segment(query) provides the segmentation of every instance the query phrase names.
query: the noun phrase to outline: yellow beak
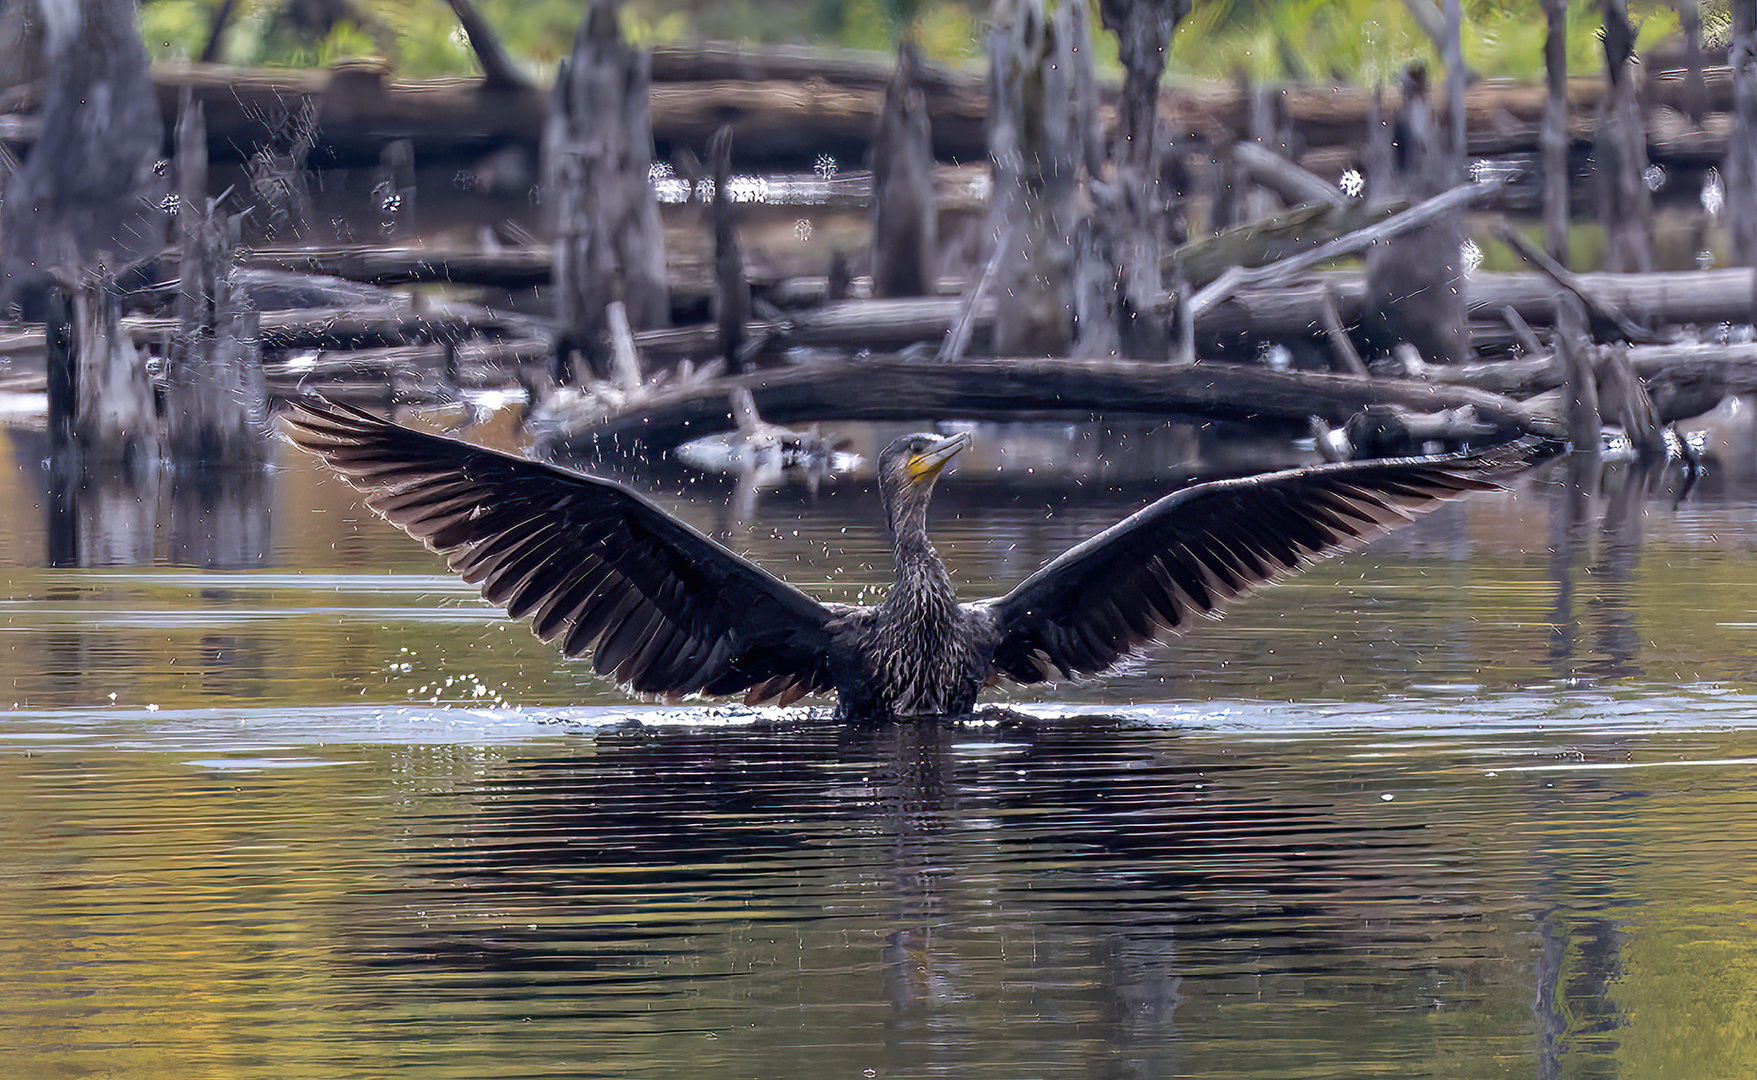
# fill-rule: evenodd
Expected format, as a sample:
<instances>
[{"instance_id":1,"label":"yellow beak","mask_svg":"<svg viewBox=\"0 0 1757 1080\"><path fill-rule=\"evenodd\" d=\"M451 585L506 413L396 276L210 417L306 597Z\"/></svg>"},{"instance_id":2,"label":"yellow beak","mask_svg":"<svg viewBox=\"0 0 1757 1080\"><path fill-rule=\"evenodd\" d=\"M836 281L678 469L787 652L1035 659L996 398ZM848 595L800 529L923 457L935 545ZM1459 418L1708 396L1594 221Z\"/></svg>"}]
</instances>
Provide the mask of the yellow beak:
<instances>
[{"instance_id":1,"label":"yellow beak","mask_svg":"<svg viewBox=\"0 0 1757 1080\"><path fill-rule=\"evenodd\" d=\"M918 482L935 476L960 452L972 443L972 438L966 431L943 439L932 448L910 458L905 468L911 480Z\"/></svg>"}]
</instances>

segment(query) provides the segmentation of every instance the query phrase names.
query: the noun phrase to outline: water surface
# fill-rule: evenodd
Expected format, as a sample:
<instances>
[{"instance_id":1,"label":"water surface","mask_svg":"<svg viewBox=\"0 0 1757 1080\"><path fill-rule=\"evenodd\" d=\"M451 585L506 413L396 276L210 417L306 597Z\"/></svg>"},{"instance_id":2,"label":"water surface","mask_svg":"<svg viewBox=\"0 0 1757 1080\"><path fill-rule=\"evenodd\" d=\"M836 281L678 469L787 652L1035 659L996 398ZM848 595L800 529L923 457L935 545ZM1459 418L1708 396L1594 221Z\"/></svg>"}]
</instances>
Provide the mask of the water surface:
<instances>
[{"instance_id":1,"label":"water surface","mask_svg":"<svg viewBox=\"0 0 1757 1080\"><path fill-rule=\"evenodd\" d=\"M1113 678L1000 699L1015 711L956 726L846 733L819 707L755 710L637 703L498 618L425 552L360 510L350 490L289 455L261 489L90 491L57 501L27 433L0 436L0 659L12 694L0 706L0 1050L8 1077L969 1077L1750 1076L1757 1068L1753 790L1757 787L1757 488L1721 473L1684 496L1613 473L1595 498L1575 498L1553 474L1436 514L1362 553L1324 564ZM872 492L859 483L743 494L662 472L645 480L667 505L821 597L870 596L889 573ZM1078 481L1029 483L979 464L941 485L934 534L968 596L993 590L1153 497L1164 485L1096 468Z\"/></svg>"}]
</instances>

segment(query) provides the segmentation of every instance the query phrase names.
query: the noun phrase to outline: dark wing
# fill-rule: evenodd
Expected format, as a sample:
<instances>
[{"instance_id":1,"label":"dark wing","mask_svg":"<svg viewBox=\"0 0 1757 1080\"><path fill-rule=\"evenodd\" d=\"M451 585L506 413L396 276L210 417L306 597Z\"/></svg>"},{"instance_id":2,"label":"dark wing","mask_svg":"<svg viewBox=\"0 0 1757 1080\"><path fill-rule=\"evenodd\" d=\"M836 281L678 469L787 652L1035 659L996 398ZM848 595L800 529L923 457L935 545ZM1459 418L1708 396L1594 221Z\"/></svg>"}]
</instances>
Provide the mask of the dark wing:
<instances>
[{"instance_id":1,"label":"dark wing","mask_svg":"<svg viewBox=\"0 0 1757 1080\"><path fill-rule=\"evenodd\" d=\"M1001 636L995 657L996 671L1017 682L1032 683L1099 672L1150 641L1167 639L1185 629L1194 615L1214 614L1220 605L1334 553L1357 547L1443 502L1468 492L1497 488L1491 477L1524 467L1536 453L1535 444L1517 443L1490 454L1351 462L1196 485L1165 497L1051 561L1003 597L987 602Z\"/></svg>"},{"instance_id":2,"label":"dark wing","mask_svg":"<svg viewBox=\"0 0 1757 1080\"><path fill-rule=\"evenodd\" d=\"M794 700L805 693L832 689L827 656L831 610L716 543L619 484L396 425L349 406L306 403L288 416L294 443L316 454L363 492L370 508L447 558L450 567L515 619L530 619L536 635L576 657L596 643L595 669L644 693L721 695L749 691L749 700Z\"/></svg>"}]
</instances>

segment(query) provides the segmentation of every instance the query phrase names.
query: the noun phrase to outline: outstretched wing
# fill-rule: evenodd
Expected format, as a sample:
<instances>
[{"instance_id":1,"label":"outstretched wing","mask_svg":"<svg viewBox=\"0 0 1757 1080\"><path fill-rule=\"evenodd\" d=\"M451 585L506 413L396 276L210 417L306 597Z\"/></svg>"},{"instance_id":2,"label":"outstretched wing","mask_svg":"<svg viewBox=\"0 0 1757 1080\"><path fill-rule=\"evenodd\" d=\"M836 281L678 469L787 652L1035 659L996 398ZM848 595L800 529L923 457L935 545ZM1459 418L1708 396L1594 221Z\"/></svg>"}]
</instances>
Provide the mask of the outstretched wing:
<instances>
[{"instance_id":1,"label":"outstretched wing","mask_svg":"<svg viewBox=\"0 0 1757 1080\"><path fill-rule=\"evenodd\" d=\"M1492 477L1526 466L1537 453L1535 444L1517 443L1486 454L1352 462L1195 485L1165 497L1056 558L1004 596L987 602L1001 636L995 659L997 671L1020 684L1097 673L1150 641L1168 639L1186 628L1193 616L1214 614L1221 605L1335 553L1357 547L1443 502L1468 492L1496 488Z\"/></svg>"},{"instance_id":2,"label":"outstretched wing","mask_svg":"<svg viewBox=\"0 0 1757 1080\"><path fill-rule=\"evenodd\" d=\"M515 619L529 619L536 635L576 657L596 644L595 669L643 693L668 695L749 693L750 702L779 698L784 703L832 686L827 656L829 609L676 519L623 485L407 428L344 405L301 403L289 417L292 440L325 461L366 495L370 508L448 559L449 566Z\"/></svg>"}]
</instances>

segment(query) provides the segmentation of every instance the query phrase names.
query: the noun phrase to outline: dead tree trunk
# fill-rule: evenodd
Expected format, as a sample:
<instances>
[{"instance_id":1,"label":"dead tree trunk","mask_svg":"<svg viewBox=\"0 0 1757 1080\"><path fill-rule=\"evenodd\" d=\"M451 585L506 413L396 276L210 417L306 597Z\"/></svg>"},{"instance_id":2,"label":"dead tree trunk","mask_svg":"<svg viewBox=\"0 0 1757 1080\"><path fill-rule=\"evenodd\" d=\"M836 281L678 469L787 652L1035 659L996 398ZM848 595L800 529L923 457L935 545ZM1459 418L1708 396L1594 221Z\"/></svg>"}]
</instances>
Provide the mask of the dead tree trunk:
<instances>
[{"instance_id":1,"label":"dead tree trunk","mask_svg":"<svg viewBox=\"0 0 1757 1080\"><path fill-rule=\"evenodd\" d=\"M483 73L484 89L501 90L520 90L530 85L502 45L492 28L468 0L448 0L466 35Z\"/></svg>"},{"instance_id":2,"label":"dead tree trunk","mask_svg":"<svg viewBox=\"0 0 1757 1080\"><path fill-rule=\"evenodd\" d=\"M1563 418L1575 453L1597 455L1600 448L1600 429L1602 421L1597 386L1597 377L1591 357L1585 310L1580 301L1571 295L1561 295L1556 301L1557 348L1563 360Z\"/></svg>"},{"instance_id":3,"label":"dead tree trunk","mask_svg":"<svg viewBox=\"0 0 1757 1080\"><path fill-rule=\"evenodd\" d=\"M1545 250L1560 266L1569 267L1569 229L1571 217L1570 192L1566 38L1567 0L1543 0L1548 24L1544 49L1547 93L1540 137L1543 176L1542 211L1545 228Z\"/></svg>"},{"instance_id":4,"label":"dead tree trunk","mask_svg":"<svg viewBox=\"0 0 1757 1080\"><path fill-rule=\"evenodd\" d=\"M899 50L896 74L887 89L872 143L873 200L872 205L872 294L879 298L934 295L937 281L938 230L931 120L920 81L920 59L913 44L905 39Z\"/></svg>"},{"instance_id":5,"label":"dead tree trunk","mask_svg":"<svg viewBox=\"0 0 1757 1080\"><path fill-rule=\"evenodd\" d=\"M554 278L557 336L554 372L559 382L572 381L572 356L580 352L596 374L607 377L611 364L605 311L612 300L623 300L632 326L645 329L665 325L669 315L663 243L657 204L649 182L653 146L648 107L650 56L624 43L616 23L617 0L592 0L575 40L573 51L558 73L542 140L542 189L548 209L555 254Z\"/></svg>"},{"instance_id":6,"label":"dead tree trunk","mask_svg":"<svg viewBox=\"0 0 1757 1080\"><path fill-rule=\"evenodd\" d=\"M1163 148L1158 129L1159 86L1165 67L1166 50L1178 23L1189 12L1189 0L1099 0L1102 24L1117 36L1125 74L1112 147L1113 181L1106 193L1094 188L1095 227L1116 266L1107 310L1121 354L1131 358L1165 358L1171 349L1166 317L1159 306L1165 291L1161 268L1165 252L1169 250L1176 207L1170 192L1161 184Z\"/></svg>"},{"instance_id":7,"label":"dead tree trunk","mask_svg":"<svg viewBox=\"0 0 1757 1080\"><path fill-rule=\"evenodd\" d=\"M55 272L104 264L120 267L160 248L164 237L163 215L157 210L163 188L153 169L161 151L162 123L133 0L63 0L53 6L65 17L43 20L45 66L41 134L21 168L9 178L0 212L0 305L20 305L27 317L41 318Z\"/></svg>"},{"instance_id":8,"label":"dead tree trunk","mask_svg":"<svg viewBox=\"0 0 1757 1080\"><path fill-rule=\"evenodd\" d=\"M238 223L221 220L206 195L207 145L203 108L187 102L177 125L181 283L178 306L178 330L167 361L167 446L179 468L262 464L265 458L266 394L257 321L242 292L231 287Z\"/></svg>"},{"instance_id":9,"label":"dead tree trunk","mask_svg":"<svg viewBox=\"0 0 1757 1080\"><path fill-rule=\"evenodd\" d=\"M381 153L373 194L380 217L379 225L381 236L394 240L407 241L415 235L414 218L416 191L414 150L412 141L405 138L390 140Z\"/></svg>"},{"instance_id":10,"label":"dead tree trunk","mask_svg":"<svg viewBox=\"0 0 1757 1080\"><path fill-rule=\"evenodd\" d=\"M1601 0L1604 13L1604 43L1609 91L1601 113L1594 149L1594 171L1599 187L1599 208L1606 231L1605 269L1615 272L1646 272L1652 269L1652 201L1644 173L1649 164L1644 128L1637 99L1633 51L1635 36L1623 0Z\"/></svg>"},{"instance_id":11,"label":"dead tree trunk","mask_svg":"<svg viewBox=\"0 0 1757 1080\"><path fill-rule=\"evenodd\" d=\"M721 350L728 371L735 374L743 372L747 322L751 319L752 303L750 284L746 275L730 197L732 128L723 126L711 139L709 148L714 186L711 204L715 250L715 305Z\"/></svg>"},{"instance_id":12,"label":"dead tree trunk","mask_svg":"<svg viewBox=\"0 0 1757 1080\"><path fill-rule=\"evenodd\" d=\"M1734 20L1729 59L1734 81L1734 114L1728 149L1722 171L1727 186L1726 205L1733 259L1740 266L1757 266L1757 12L1749 3L1734 3L1732 7ZM1752 318L1757 318L1757 295L1753 296Z\"/></svg>"},{"instance_id":13,"label":"dead tree trunk","mask_svg":"<svg viewBox=\"0 0 1757 1080\"><path fill-rule=\"evenodd\" d=\"M104 268L88 276L64 278L48 302L48 374L51 444L58 471L73 472L90 466L135 468L159 456L159 424L153 392L141 353L120 324L120 296L113 273Z\"/></svg>"},{"instance_id":14,"label":"dead tree trunk","mask_svg":"<svg viewBox=\"0 0 1757 1080\"><path fill-rule=\"evenodd\" d=\"M1461 215L1455 212L1370 250L1366 262L1368 292L1362 326L1376 353L1387 353L1400 341L1414 345L1430 362L1457 363L1467 358L1468 346L1461 250ZM1458 178L1448 140L1439 129L1429 97L1425 72L1415 69L1404 76L1399 105L1387 132L1374 132L1373 197L1425 199L1447 190Z\"/></svg>"},{"instance_id":15,"label":"dead tree trunk","mask_svg":"<svg viewBox=\"0 0 1757 1080\"><path fill-rule=\"evenodd\" d=\"M1002 259L996 283L995 349L1005 355L1065 355L1073 339L1074 250L1070 234L1080 216L1075 203L1086 125L1075 110L1077 65L1090 63L1089 53L1073 51L1071 33L1075 21L1085 19L1085 3L1063 3L1054 19L1046 13L1043 0L996 0L989 43L990 59L988 138L994 179L991 209L994 236L1006 236L1010 225L1017 253Z\"/></svg>"}]
</instances>

